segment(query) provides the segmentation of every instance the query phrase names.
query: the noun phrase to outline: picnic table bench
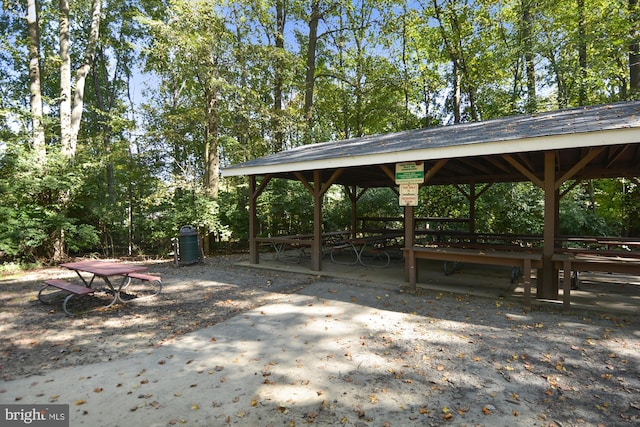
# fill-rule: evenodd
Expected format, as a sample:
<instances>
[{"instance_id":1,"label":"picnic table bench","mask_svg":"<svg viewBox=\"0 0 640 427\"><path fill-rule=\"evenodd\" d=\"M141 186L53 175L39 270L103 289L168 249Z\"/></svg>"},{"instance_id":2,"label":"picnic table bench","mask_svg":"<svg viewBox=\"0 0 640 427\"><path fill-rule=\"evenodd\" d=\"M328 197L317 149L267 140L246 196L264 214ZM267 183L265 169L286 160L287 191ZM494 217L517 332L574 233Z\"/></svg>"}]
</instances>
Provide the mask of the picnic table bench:
<instances>
[{"instance_id":1,"label":"picnic table bench","mask_svg":"<svg viewBox=\"0 0 640 427\"><path fill-rule=\"evenodd\" d=\"M402 248L408 261L409 273L409 281L411 289L415 292L417 279L417 266L416 259L426 259L446 261L508 266L519 268L522 274L524 289L524 307L525 311L531 311L531 271L533 267L539 267L542 261L542 254L538 253L482 250L455 248L433 247L424 247L415 246L407 248Z\"/></svg>"},{"instance_id":2,"label":"picnic table bench","mask_svg":"<svg viewBox=\"0 0 640 427\"><path fill-rule=\"evenodd\" d=\"M162 282L160 276L134 272L134 273L123 274L123 275L127 281L122 287L120 291L125 290L133 283L131 279L135 279L141 282L146 282L149 287L139 287L136 289L137 299L149 297L157 295L162 292Z\"/></svg>"},{"instance_id":3,"label":"picnic table bench","mask_svg":"<svg viewBox=\"0 0 640 427\"><path fill-rule=\"evenodd\" d=\"M95 290L86 286L77 284L60 279L50 279L45 281L45 286L42 287L38 293L38 298L42 303L46 304L50 303L45 296L49 288L56 288L68 293L62 304L63 310L67 315L72 316L74 315L68 308L69 301L74 297L78 296L93 295Z\"/></svg>"}]
</instances>

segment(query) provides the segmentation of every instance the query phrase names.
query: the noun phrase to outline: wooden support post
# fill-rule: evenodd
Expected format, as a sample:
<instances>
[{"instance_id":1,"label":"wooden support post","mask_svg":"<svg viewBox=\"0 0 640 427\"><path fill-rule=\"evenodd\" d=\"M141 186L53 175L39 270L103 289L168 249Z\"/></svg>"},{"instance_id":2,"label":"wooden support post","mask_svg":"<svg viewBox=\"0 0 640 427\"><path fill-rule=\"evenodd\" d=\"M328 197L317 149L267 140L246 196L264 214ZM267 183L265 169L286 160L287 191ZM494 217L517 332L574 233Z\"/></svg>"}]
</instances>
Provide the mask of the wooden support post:
<instances>
[{"instance_id":1,"label":"wooden support post","mask_svg":"<svg viewBox=\"0 0 640 427\"><path fill-rule=\"evenodd\" d=\"M572 275L571 266L571 262L569 258L565 258L563 262L563 307L562 312L564 316L570 314L570 299Z\"/></svg>"},{"instance_id":2,"label":"wooden support post","mask_svg":"<svg viewBox=\"0 0 640 427\"><path fill-rule=\"evenodd\" d=\"M256 212L257 206L257 199L258 195L256 191L256 177L252 174L249 178L249 242L250 264L259 264L259 259L258 244L256 240L257 234L257 216Z\"/></svg>"},{"instance_id":3,"label":"wooden support post","mask_svg":"<svg viewBox=\"0 0 640 427\"><path fill-rule=\"evenodd\" d=\"M544 179L544 228L543 235L544 239L543 248L543 260L542 277L537 277L537 297L545 299L558 299L558 291L557 270L555 270L552 258L555 251L555 238L557 229L559 208L558 207L559 193L556 188L555 151L546 151L545 156Z\"/></svg>"},{"instance_id":4,"label":"wooden support post","mask_svg":"<svg viewBox=\"0 0 640 427\"><path fill-rule=\"evenodd\" d=\"M524 292L524 302L523 300L524 311L528 313L531 311L531 260L527 259L524 259L523 266L523 278L524 284L523 282Z\"/></svg>"},{"instance_id":5,"label":"wooden support post","mask_svg":"<svg viewBox=\"0 0 640 427\"><path fill-rule=\"evenodd\" d=\"M413 206L404 206L404 227L405 257L405 279L411 283L411 273L413 270L414 276L414 280L412 284L412 290L415 290L415 264L412 268L412 256L413 252L411 250L415 243L415 210Z\"/></svg>"},{"instance_id":6,"label":"wooden support post","mask_svg":"<svg viewBox=\"0 0 640 427\"><path fill-rule=\"evenodd\" d=\"M322 247L322 208L324 191L323 190L321 172L318 170L314 170L314 187L313 191L314 205L314 237L311 252L311 271L321 271Z\"/></svg>"}]
</instances>

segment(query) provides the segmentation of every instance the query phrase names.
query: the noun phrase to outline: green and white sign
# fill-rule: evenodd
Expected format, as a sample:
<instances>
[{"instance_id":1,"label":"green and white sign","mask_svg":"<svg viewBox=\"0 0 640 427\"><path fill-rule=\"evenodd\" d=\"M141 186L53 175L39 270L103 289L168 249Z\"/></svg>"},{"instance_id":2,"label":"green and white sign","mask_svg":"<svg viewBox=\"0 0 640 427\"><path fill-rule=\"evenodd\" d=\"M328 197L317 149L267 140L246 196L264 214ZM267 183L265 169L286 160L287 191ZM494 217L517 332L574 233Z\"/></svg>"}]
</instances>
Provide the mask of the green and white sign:
<instances>
[{"instance_id":1,"label":"green and white sign","mask_svg":"<svg viewBox=\"0 0 640 427\"><path fill-rule=\"evenodd\" d=\"M395 179L396 184L422 184L424 181L424 162L405 162L396 164Z\"/></svg>"}]
</instances>

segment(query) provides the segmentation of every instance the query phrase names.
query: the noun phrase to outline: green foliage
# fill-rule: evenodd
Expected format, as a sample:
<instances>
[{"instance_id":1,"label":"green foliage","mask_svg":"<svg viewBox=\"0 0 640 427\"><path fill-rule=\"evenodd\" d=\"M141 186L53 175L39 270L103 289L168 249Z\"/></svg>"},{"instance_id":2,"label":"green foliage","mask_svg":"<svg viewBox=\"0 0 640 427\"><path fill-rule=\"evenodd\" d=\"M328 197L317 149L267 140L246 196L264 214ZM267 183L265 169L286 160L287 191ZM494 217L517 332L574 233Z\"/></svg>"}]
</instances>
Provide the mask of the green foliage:
<instances>
[{"instance_id":1,"label":"green foliage","mask_svg":"<svg viewBox=\"0 0 640 427\"><path fill-rule=\"evenodd\" d=\"M311 233L313 229L313 201L311 195L299 182L280 180L273 180L258 200L258 234L266 236L305 233Z\"/></svg>"},{"instance_id":2,"label":"green foliage","mask_svg":"<svg viewBox=\"0 0 640 427\"><path fill-rule=\"evenodd\" d=\"M37 165L29 152L24 150L21 145L11 145L0 160L0 191L3 195L3 202L0 208L0 252L11 259L26 261L34 261L42 257L51 257L54 244L63 235L71 250L77 251L94 247L98 240L96 230L91 224L84 224L80 218L69 214L60 200L75 193L81 184L82 171L67 164L64 160L52 155L45 166Z\"/></svg>"},{"instance_id":3,"label":"green foliage","mask_svg":"<svg viewBox=\"0 0 640 427\"><path fill-rule=\"evenodd\" d=\"M87 82L78 151L71 164L56 157L60 138L59 110L58 3L40 2L41 59L47 155L46 164L38 164L31 153L26 33L23 4L14 2L0 11L0 153L0 254L5 258L27 261L49 258L62 234L70 254L97 252L110 256L129 253L164 254L183 224L243 241L248 235L248 190L245 179L222 179L219 188L211 188L208 173L213 155L218 155L222 168L309 142L315 142L438 125L453 119L454 81L460 83L462 120L485 119L524 112L630 99L634 96L629 80L629 49L635 40L638 15L623 2L585 0L585 18L581 21L575 1L452 1L420 2L365 0L322 3L315 60L313 120L308 123L304 109L305 77L310 16L309 2L283 2L286 17L284 49L276 46L276 12L272 3L252 1L170 0L111 1L104 5L99 48ZM637 180L599 180L575 186L561 201L561 232L568 234L640 234L640 193ZM543 201L540 190L528 184L495 184L476 201L478 231L534 234L542 232ZM311 196L300 183L273 180L259 199L259 234L310 232L313 215ZM421 189L417 216L468 217L468 201L458 187L440 186ZM396 194L387 189L369 189L358 202L358 216L400 216ZM325 196L324 229L347 228L351 220L351 202L338 187ZM91 1L71 2L73 69L82 59ZM536 68L527 76L526 60L529 54ZM580 62L579 47L586 51L586 68ZM275 108L278 87L282 98L282 109ZM531 22L523 18L524 6L530 7ZM135 70L145 68L141 78Z\"/></svg>"},{"instance_id":4,"label":"green foliage","mask_svg":"<svg viewBox=\"0 0 640 427\"><path fill-rule=\"evenodd\" d=\"M541 235L543 230L544 206L544 195L541 189L529 183L501 183L494 184L479 198L476 209L478 232L510 234Z\"/></svg>"}]
</instances>

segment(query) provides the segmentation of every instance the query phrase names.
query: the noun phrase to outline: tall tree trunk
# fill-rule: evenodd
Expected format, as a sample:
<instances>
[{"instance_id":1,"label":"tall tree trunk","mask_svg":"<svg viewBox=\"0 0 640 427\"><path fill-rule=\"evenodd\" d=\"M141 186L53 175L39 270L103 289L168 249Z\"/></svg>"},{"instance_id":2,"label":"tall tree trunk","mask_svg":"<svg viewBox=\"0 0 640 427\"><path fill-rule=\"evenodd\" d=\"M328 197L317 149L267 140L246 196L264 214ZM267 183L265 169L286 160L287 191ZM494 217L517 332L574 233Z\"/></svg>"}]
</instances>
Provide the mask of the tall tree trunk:
<instances>
[{"instance_id":1,"label":"tall tree trunk","mask_svg":"<svg viewBox=\"0 0 640 427\"><path fill-rule=\"evenodd\" d=\"M30 89L30 101L32 128L32 147L38 164L43 165L46 159L45 135L43 121L43 108L41 88L40 42L39 26L38 5L37 0L27 0L27 22L29 46L29 67Z\"/></svg>"},{"instance_id":2,"label":"tall tree trunk","mask_svg":"<svg viewBox=\"0 0 640 427\"><path fill-rule=\"evenodd\" d=\"M94 69L92 73L96 98L96 105L102 116L101 119L102 137L104 150L104 154L106 161L106 175L107 193L110 203L115 203L115 184L114 163L111 157L111 136L112 130L109 121L109 117L113 104L113 98L108 87L109 86L108 77L105 78L105 84L107 87L106 94L107 100L104 96L98 70ZM99 62L106 76L106 59L101 51L99 57Z\"/></svg>"},{"instance_id":3,"label":"tall tree trunk","mask_svg":"<svg viewBox=\"0 0 640 427\"><path fill-rule=\"evenodd\" d=\"M537 111L536 84L535 67L534 63L533 22L531 11L531 5L530 0L522 0L522 38L521 42L523 42L526 73L527 83L527 92L526 113L533 113Z\"/></svg>"},{"instance_id":4,"label":"tall tree trunk","mask_svg":"<svg viewBox=\"0 0 640 427\"><path fill-rule=\"evenodd\" d=\"M312 0L311 7L311 14L309 22L309 38L307 51L306 64L305 89L304 110L306 123L305 140L305 144L312 144L312 135L314 123L314 113L313 108L314 102L313 98L314 94L316 58L317 38L317 30L320 17L319 4L319 0Z\"/></svg>"},{"instance_id":5,"label":"tall tree trunk","mask_svg":"<svg viewBox=\"0 0 640 427\"><path fill-rule=\"evenodd\" d=\"M640 16L638 8L638 0L629 0L630 31L631 41L629 48L629 75L630 95L632 99L637 99L640 93Z\"/></svg>"},{"instance_id":6,"label":"tall tree trunk","mask_svg":"<svg viewBox=\"0 0 640 427\"><path fill-rule=\"evenodd\" d=\"M276 32L275 36L276 60L274 75L274 110L273 114L274 136L274 144L273 151L278 152L283 150L284 139L283 124L282 98L283 90L283 78L284 56L285 52L284 45L284 31L286 19L285 0L276 0Z\"/></svg>"},{"instance_id":7,"label":"tall tree trunk","mask_svg":"<svg viewBox=\"0 0 640 427\"><path fill-rule=\"evenodd\" d=\"M431 116L430 112L431 98L431 90L427 82L426 77L423 81L423 100L425 113L424 122L424 128L428 128L431 127Z\"/></svg>"},{"instance_id":8,"label":"tall tree trunk","mask_svg":"<svg viewBox=\"0 0 640 427\"><path fill-rule=\"evenodd\" d=\"M586 29L584 4L584 0L577 0L578 16L578 45L579 67L580 71L578 92L578 105L585 105L587 101L587 52Z\"/></svg>"},{"instance_id":9,"label":"tall tree trunk","mask_svg":"<svg viewBox=\"0 0 640 427\"><path fill-rule=\"evenodd\" d=\"M453 99L453 103L454 123L457 124L461 123L461 90L460 86L458 66L456 61L452 61L452 69Z\"/></svg>"},{"instance_id":10,"label":"tall tree trunk","mask_svg":"<svg viewBox=\"0 0 640 427\"><path fill-rule=\"evenodd\" d=\"M217 104L217 93L215 88L205 87L206 107L205 115L206 121L205 138L206 142L205 146L206 152L205 188L208 195L214 199L218 199L219 187L219 178L220 160L218 150L219 134L219 128Z\"/></svg>"},{"instance_id":11,"label":"tall tree trunk","mask_svg":"<svg viewBox=\"0 0 640 427\"><path fill-rule=\"evenodd\" d=\"M436 18L438 22L441 35L447 52L452 64L452 104L455 124L459 124L461 121L461 92L460 73L459 54L450 39L444 26L445 24L442 14L442 10L437 0L433 0L433 4Z\"/></svg>"},{"instance_id":12,"label":"tall tree trunk","mask_svg":"<svg viewBox=\"0 0 640 427\"><path fill-rule=\"evenodd\" d=\"M407 8L407 3L403 2L402 27L402 50L401 55L403 79L402 86L404 100L403 123L403 129L410 129L409 117L410 115L410 96L409 87L411 83L409 76L407 60L407 25L406 18L408 13Z\"/></svg>"},{"instance_id":13,"label":"tall tree trunk","mask_svg":"<svg viewBox=\"0 0 640 427\"><path fill-rule=\"evenodd\" d=\"M59 0L59 48L61 65L60 66L60 145L61 153L69 160L74 158L77 148L77 142L83 107L84 89L86 77L90 70L98 41L101 9L101 0L93 0L92 6L91 27L83 62L76 75L75 90L72 110L71 99L71 70L70 47L69 0ZM66 257L65 240L65 229L60 229L57 241L54 244L54 260L58 261ZM64 212L67 208L70 200L70 191L64 191L60 196L59 204Z\"/></svg>"},{"instance_id":14,"label":"tall tree trunk","mask_svg":"<svg viewBox=\"0 0 640 427\"><path fill-rule=\"evenodd\" d=\"M71 114L70 129L70 146L73 154L75 154L80 126L82 116L85 85L86 79L93 63L98 43L101 14L101 0L93 0L90 32L82 64L76 73L75 89L74 93L73 106Z\"/></svg>"},{"instance_id":15,"label":"tall tree trunk","mask_svg":"<svg viewBox=\"0 0 640 427\"><path fill-rule=\"evenodd\" d=\"M71 142L71 73L69 21L69 0L59 0L60 15L59 20L59 37L60 71L60 132L61 130L60 140L61 152L68 157L73 157L75 152L72 147Z\"/></svg>"}]
</instances>

